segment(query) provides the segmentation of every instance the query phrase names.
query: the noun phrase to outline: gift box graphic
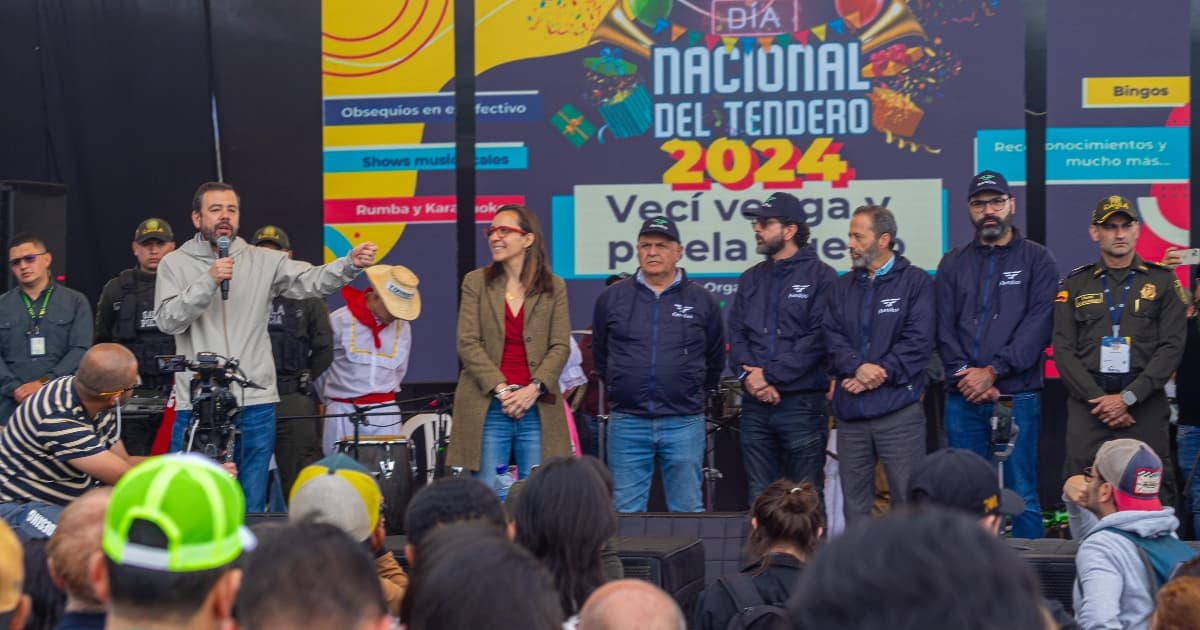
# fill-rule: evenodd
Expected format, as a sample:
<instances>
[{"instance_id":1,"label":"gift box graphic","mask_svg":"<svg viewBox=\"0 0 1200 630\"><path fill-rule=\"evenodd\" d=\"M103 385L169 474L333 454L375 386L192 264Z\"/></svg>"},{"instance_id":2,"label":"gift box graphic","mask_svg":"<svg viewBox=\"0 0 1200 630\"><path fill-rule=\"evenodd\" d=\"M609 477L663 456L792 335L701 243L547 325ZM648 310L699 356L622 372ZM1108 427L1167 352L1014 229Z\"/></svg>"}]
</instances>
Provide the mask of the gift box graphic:
<instances>
[{"instance_id":1,"label":"gift box graphic","mask_svg":"<svg viewBox=\"0 0 1200 630\"><path fill-rule=\"evenodd\" d=\"M571 104L565 104L550 121L563 135L569 141L577 148L586 143L595 133L596 127L590 122Z\"/></svg>"},{"instance_id":2,"label":"gift box graphic","mask_svg":"<svg viewBox=\"0 0 1200 630\"><path fill-rule=\"evenodd\" d=\"M605 122L616 138L626 138L639 135L648 130L652 123L652 112L651 99L643 86L639 83L631 90L617 95L599 107L599 111Z\"/></svg>"}]
</instances>

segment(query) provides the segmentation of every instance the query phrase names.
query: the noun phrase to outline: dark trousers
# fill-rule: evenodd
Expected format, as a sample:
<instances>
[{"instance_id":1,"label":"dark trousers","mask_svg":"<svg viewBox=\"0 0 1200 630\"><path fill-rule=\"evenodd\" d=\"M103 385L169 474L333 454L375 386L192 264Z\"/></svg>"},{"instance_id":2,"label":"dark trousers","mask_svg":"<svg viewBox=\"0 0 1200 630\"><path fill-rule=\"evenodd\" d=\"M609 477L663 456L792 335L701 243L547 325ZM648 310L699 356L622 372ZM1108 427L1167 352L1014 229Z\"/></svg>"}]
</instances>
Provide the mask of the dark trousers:
<instances>
[{"instance_id":1,"label":"dark trousers","mask_svg":"<svg viewBox=\"0 0 1200 630\"><path fill-rule=\"evenodd\" d=\"M890 492L891 505L895 507L907 502L907 491L913 471L925 456L925 417L921 403L913 403L897 411L875 418L837 421L837 446L840 478L844 497L844 512L848 524L870 516L876 495L875 481L877 461L882 463Z\"/></svg>"},{"instance_id":2,"label":"dark trousers","mask_svg":"<svg viewBox=\"0 0 1200 630\"><path fill-rule=\"evenodd\" d=\"M749 491L748 502L752 506L758 495L772 482L785 477L795 482L809 481L815 485L819 496L823 496L825 455L828 436L828 419L826 415L824 393L782 395L779 405L766 404L750 396L743 397L740 425L741 444Z\"/></svg>"},{"instance_id":3,"label":"dark trousers","mask_svg":"<svg viewBox=\"0 0 1200 630\"><path fill-rule=\"evenodd\" d=\"M127 453L133 456L146 456L150 455L154 441L163 419L163 412L149 414L122 414L121 438ZM139 388L134 391L133 396L140 398L152 398L161 399L164 408L169 395L166 387L159 389Z\"/></svg>"},{"instance_id":4,"label":"dark trousers","mask_svg":"<svg viewBox=\"0 0 1200 630\"><path fill-rule=\"evenodd\" d=\"M1163 461L1163 472L1160 499L1164 505L1174 505L1176 494L1175 471L1169 437L1169 422L1170 412L1168 400L1164 392L1160 389L1142 402L1138 403L1128 409L1136 421L1132 426L1120 429L1111 429L1091 413L1092 404L1071 398L1067 400L1066 454L1063 473L1064 478L1083 473L1083 469L1093 464L1097 452L1102 444L1112 439L1131 438L1145 442Z\"/></svg>"},{"instance_id":5,"label":"dark trousers","mask_svg":"<svg viewBox=\"0 0 1200 630\"><path fill-rule=\"evenodd\" d=\"M319 460L322 456L322 447L320 430L321 418L287 419L286 416L315 416L318 412L317 402L310 396L299 393L282 394L276 409L277 420L276 424L275 457L281 481L283 496L287 498L301 469Z\"/></svg>"}]
</instances>

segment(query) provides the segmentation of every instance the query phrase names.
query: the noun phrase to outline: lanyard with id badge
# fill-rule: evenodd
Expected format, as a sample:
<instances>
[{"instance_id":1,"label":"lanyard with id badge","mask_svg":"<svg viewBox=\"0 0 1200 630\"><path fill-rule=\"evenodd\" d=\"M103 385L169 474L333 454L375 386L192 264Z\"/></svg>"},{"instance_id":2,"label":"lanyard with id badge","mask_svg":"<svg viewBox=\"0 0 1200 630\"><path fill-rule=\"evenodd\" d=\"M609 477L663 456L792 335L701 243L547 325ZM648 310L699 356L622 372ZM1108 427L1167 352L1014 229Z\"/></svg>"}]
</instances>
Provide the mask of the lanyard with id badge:
<instances>
[{"instance_id":1,"label":"lanyard with id badge","mask_svg":"<svg viewBox=\"0 0 1200 630\"><path fill-rule=\"evenodd\" d=\"M46 339L40 329L40 324L44 318L54 286L51 283L43 295L39 309L35 312L33 301L23 292L20 294L28 314L32 320L33 326L27 333L29 340L30 357L40 357L46 355Z\"/></svg>"},{"instance_id":2,"label":"lanyard with id badge","mask_svg":"<svg viewBox=\"0 0 1200 630\"><path fill-rule=\"evenodd\" d=\"M1100 372L1107 374L1125 374L1129 372L1131 363L1130 338L1120 336L1120 322L1128 295L1132 285L1135 274L1134 270L1130 270L1127 281L1124 286L1120 302L1114 305L1112 296L1107 281L1107 273L1101 274L1100 279L1103 286L1103 294L1107 304L1112 324L1112 336L1101 337L1100 358Z\"/></svg>"}]
</instances>

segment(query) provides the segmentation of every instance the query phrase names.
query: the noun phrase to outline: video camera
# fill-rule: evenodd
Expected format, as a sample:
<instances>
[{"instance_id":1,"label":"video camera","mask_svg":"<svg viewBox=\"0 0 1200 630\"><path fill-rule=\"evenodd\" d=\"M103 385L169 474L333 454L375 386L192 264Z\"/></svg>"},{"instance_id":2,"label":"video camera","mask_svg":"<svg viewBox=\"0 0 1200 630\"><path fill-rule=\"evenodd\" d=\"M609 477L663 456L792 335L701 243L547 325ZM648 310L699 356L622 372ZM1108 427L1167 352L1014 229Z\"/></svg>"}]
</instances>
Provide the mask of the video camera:
<instances>
[{"instance_id":1,"label":"video camera","mask_svg":"<svg viewBox=\"0 0 1200 630\"><path fill-rule=\"evenodd\" d=\"M226 358L211 352L200 352L192 362L182 355L164 355L156 357L161 372L193 372L190 390L192 409L191 420L185 433L184 452L198 452L220 463L233 462L235 438L238 432L233 423L233 418L239 409L236 398L230 388L232 384L259 389L263 388L248 380L240 369L237 360Z\"/></svg>"}]
</instances>

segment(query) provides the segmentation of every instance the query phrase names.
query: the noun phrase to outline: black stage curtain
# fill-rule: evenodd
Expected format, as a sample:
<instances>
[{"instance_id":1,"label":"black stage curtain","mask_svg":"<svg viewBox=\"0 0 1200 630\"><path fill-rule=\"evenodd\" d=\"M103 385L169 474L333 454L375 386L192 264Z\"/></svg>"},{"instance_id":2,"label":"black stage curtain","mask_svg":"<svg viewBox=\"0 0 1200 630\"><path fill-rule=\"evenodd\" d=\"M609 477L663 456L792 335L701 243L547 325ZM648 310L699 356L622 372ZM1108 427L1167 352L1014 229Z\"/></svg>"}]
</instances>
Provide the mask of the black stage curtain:
<instances>
[{"instance_id":1,"label":"black stage curtain","mask_svg":"<svg viewBox=\"0 0 1200 630\"><path fill-rule=\"evenodd\" d=\"M238 187L245 199L242 235L267 222L282 225L292 236L298 258L319 261L321 214L319 4L273 0L249 3L232 0L6 0L0 3L0 166L0 178L60 182L69 188L67 237L71 253L70 269L54 269L95 302L103 283L133 263L129 246L136 223L150 215L170 220L180 241L193 233L188 209L197 184L217 178L211 99L216 94L221 125L225 180Z\"/></svg>"}]
</instances>

